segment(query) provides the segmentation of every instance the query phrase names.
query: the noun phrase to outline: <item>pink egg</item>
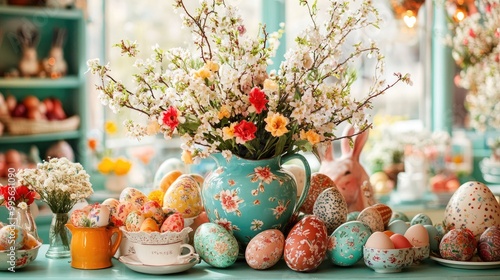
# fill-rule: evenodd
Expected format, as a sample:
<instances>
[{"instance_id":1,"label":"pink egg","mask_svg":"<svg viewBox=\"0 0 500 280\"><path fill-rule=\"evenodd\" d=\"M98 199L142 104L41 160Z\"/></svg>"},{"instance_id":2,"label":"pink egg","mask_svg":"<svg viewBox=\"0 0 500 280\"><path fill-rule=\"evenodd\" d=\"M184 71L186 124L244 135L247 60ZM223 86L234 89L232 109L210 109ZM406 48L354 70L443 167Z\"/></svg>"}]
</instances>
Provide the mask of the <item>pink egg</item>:
<instances>
[{"instance_id":1,"label":"pink egg","mask_svg":"<svg viewBox=\"0 0 500 280\"><path fill-rule=\"evenodd\" d=\"M365 244L366 249L367 248L378 249L395 249L394 243L392 241L384 232L378 231L377 232L373 232L367 240Z\"/></svg>"},{"instance_id":2,"label":"pink egg","mask_svg":"<svg viewBox=\"0 0 500 280\"><path fill-rule=\"evenodd\" d=\"M160 225L164 222L165 218L165 213L164 213L162 208L158 202L156 201L148 201L144 203L144 204L141 208L141 210L145 218L149 218L150 217L154 219L158 225Z\"/></svg>"},{"instance_id":3,"label":"pink egg","mask_svg":"<svg viewBox=\"0 0 500 280\"><path fill-rule=\"evenodd\" d=\"M270 229L261 232L251 239L246 248L245 253L245 259L247 263L250 267L254 269L261 270L267 269L273 266L280 260L284 250L285 238L282 232L276 229Z\"/></svg>"},{"instance_id":4,"label":"pink egg","mask_svg":"<svg viewBox=\"0 0 500 280\"><path fill-rule=\"evenodd\" d=\"M407 229L404 235L410 242L414 247L421 247L426 246L430 244L429 237L429 235L427 231L424 226L425 225L419 224L414 224Z\"/></svg>"}]
</instances>

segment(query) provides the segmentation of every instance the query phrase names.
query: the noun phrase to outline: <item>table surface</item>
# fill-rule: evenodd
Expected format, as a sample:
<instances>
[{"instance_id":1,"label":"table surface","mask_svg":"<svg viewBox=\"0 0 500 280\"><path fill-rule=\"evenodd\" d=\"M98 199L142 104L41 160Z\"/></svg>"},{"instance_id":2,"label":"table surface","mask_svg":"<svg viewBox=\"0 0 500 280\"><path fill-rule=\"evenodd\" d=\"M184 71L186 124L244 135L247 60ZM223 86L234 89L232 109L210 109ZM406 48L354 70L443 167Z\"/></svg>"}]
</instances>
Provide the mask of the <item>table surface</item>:
<instances>
[{"instance_id":1,"label":"table surface","mask_svg":"<svg viewBox=\"0 0 500 280\"><path fill-rule=\"evenodd\" d=\"M365 266L362 260L352 267L342 267L336 266L325 260L319 268L312 272L296 272L288 268L283 260L268 270L254 270L249 267L244 260L239 260L228 268L221 269L212 267L203 262L197 264L189 270L175 274L161 275L151 275L139 273L131 270L119 261L115 259L112 260L113 266L109 268L96 270L83 270L72 268L70 264L70 259L48 259L44 257L49 246L44 244L40 249L37 259L25 267L14 272L4 271L0 272L0 279L123 279L149 279L153 278L184 279L479 279L500 279L500 268L473 270L454 268L443 266L430 259L426 260L420 264L405 269L398 273L385 274L377 273Z\"/></svg>"}]
</instances>

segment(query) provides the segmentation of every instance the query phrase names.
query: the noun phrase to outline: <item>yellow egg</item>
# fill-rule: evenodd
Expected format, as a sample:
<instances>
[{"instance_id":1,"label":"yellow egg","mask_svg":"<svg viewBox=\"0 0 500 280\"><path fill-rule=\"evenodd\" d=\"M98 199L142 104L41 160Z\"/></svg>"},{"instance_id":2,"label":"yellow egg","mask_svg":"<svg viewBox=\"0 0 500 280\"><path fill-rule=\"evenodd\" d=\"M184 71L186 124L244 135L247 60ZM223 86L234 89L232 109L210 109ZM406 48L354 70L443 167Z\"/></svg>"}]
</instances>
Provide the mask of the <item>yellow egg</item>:
<instances>
[{"instance_id":1,"label":"yellow egg","mask_svg":"<svg viewBox=\"0 0 500 280\"><path fill-rule=\"evenodd\" d=\"M161 181L160 179L159 189L161 190L165 193L168 189L180 176L184 174L181 170L173 170L168 172L162 177Z\"/></svg>"},{"instance_id":2,"label":"yellow egg","mask_svg":"<svg viewBox=\"0 0 500 280\"><path fill-rule=\"evenodd\" d=\"M197 182L190 176L186 174L181 176L170 186L165 194L163 202L163 207L172 209L182 214L183 218L189 218L194 217L200 214L203 210L203 208L200 189Z\"/></svg>"}]
</instances>

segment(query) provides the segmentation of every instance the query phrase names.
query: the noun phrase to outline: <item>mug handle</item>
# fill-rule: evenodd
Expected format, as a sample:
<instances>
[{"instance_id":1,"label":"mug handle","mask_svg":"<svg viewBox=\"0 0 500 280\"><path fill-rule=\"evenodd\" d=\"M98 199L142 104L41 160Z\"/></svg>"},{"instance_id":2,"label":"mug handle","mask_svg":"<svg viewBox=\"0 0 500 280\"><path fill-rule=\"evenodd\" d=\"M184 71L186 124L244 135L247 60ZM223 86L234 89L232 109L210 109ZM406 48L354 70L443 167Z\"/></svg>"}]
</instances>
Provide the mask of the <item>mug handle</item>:
<instances>
[{"instance_id":1,"label":"mug handle","mask_svg":"<svg viewBox=\"0 0 500 280\"><path fill-rule=\"evenodd\" d=\"M185 243L180 245L180 250L181 254L178 257L178 264L184 264L190 262L195 256L195 249L189 244ZM182 254L183 250L183 248L187 248L189 251L188 253L184 254Z\"/></svg>"},{"instance_id":2,"label":"mug handle","mask_svg":"<svg viewBox=\"0 0 500 280\"><path fill-rule=\"evenodd\" d=\"M111 256L114 256L116 252L120 246L122 238L122 231L119 229L115 227L114 227L107 229L109 230L108 233L110 239L112 240L111 238L115 233L117 236L117 237L115 241L111 246Z\"/></svg>"},{"instance_id":3,"label":"mug handle","mask_svg":"<svg viewBox=\"0 0 500 280\"><path fill-rule=\"evenodd\" d=\"M285 154L282 158L282 162L286 162L291 160L294 159L298 159L301 161L304 166L305 174L305 184L301 194L297 202L293 211L293 214L297 212L304 202L306 198L309 191L310 185L311 171L310 166L307 160L303 155L296 153L287 153L289 154Z\"/></svg>"}]
</instances>

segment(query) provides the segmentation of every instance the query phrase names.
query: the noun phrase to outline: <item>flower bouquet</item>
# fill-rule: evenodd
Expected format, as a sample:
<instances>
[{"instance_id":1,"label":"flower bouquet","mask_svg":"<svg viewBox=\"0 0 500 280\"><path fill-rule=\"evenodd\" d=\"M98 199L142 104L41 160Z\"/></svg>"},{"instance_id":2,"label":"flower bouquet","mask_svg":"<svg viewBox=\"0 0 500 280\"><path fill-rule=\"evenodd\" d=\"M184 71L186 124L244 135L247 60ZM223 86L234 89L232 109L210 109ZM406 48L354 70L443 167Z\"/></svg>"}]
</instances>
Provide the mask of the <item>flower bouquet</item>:
<instances>
[{"instance_id":1,"label":"flower bouquet","mask_svg":"<svg viewBox=\"0 0 500 280\"><path fill-rule=\"evenodd\" d=\"M88 175L81 164L72 162L64 158L53 158L38 164L36 169L24 169L19 171L16 175L19 183L28 186L39 194L42 201L46 203L53 213L53 218L49 234L50 242L50 246L46 256L52 258L69 257L69 251L70 239L65 225L68 221L69 217L69 212L76 203L89 197L93 192L92 186Z\"/></svg>"},{"instance_id":2,"label":"flower bouquet","mask_svg":"<svg viewBox=\"0 0 500 280\"><path fill-rule=\"evenodd\" d=\"M453 34L448 38L448 42L452 49L452 55L456 63L461 69L460 75L458 81L458 85L468 90L465 102L466 107L470 114L470 127L480 130L485 130L489 128L497 129L500 128L500 115L497 113L500 108L500 89L497 85L500 80L500 0L483 0L477 2L479 12L472 14L457 24L452 26Z\"/></svg>"},{"instance_id":3,"label":"flower bouquet","mask_svg":"<svg viewBox=\"0 0 500 280\"><path fill-rule=\"evenodd\" d=\"M366 110L372 107L371 101L401 81L410 83L409 75L395 74L394 82L386 82L383 71L383 56L374 42L358 42L347 47L347 40L359 30L378 27L379 19L377 11L368 0L356 5L345 1L330 1L330 8L327 12L327 21L319 23L316 2L300 0L311 18L311 25L296 38L297 47L288 51L278 69L268 71L284 29L269 34L263 25L255 37L249 36L236 7L225 0L201 1L196 11L188 11L183 0L175 0L172 5L181 15L184 27L192 31L194 52L181 48L166 50L154 45L152 57L144 60L140 57L137 43L123 40L116 45L123 54L136 59L133 65L138 71L132 77L134 86L127 85L111 75L111 66L100 64L98 59L89 60L88 65L92 73L98 75L102 82L97 88L102 102L116 112L122 108L138 111L149 118L147 122L128 120L124 123L131 135L138 138L162 132L167 140L178 135L182 141L183 159L188 163L208 157L211 153L221 153L227 159L233 154L246 159L267 159L289 152L311 151L313 146L319 142L340 139L335 134L336 127L345 122L353 123L359 134L371 126ZM370 86L361 98L355 98L351 93L351 86L357 78L353 62L361 59L375 60L374 75Z\"/></svg>"}]
</instances>

